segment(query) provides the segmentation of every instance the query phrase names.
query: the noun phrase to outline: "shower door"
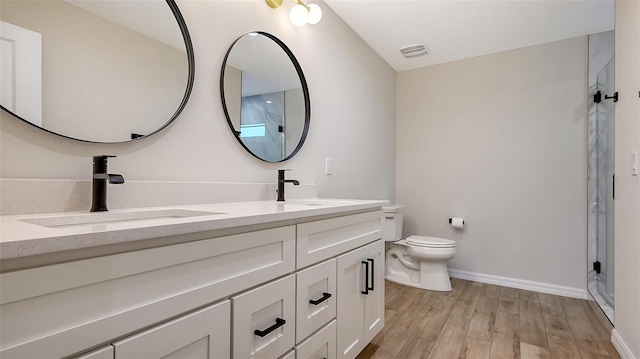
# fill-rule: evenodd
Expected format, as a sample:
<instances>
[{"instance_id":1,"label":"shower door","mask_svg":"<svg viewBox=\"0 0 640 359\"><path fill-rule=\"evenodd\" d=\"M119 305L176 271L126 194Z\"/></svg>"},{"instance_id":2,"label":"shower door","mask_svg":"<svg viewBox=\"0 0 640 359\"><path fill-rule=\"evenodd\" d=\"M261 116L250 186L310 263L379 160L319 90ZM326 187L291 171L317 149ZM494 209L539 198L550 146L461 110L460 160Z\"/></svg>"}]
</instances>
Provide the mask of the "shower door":
<instances>
[{"instance_id":1,"label":"shower door","mask_svg":"<svg viewBox=\"0 0 640 359\"><path fill-rule=\"evenodd\" d=\"M589 150L590 154L589 171L589 181L591 208L589 219L590 234L595 237L595 248L589 248L596 253L590 254L590 258L596 257L589 278L589 291L613 323L614 293L615 284L614 279L614 226L615 174L614 170L615 128L615 106L613 96L615 92L614 81L614 59L611 59L606 66L597 76L597 83L596 94L600 94L598 103L598 95L594 96L595 110L595 122L590 123Z\"/></svg>"}]
</instances>

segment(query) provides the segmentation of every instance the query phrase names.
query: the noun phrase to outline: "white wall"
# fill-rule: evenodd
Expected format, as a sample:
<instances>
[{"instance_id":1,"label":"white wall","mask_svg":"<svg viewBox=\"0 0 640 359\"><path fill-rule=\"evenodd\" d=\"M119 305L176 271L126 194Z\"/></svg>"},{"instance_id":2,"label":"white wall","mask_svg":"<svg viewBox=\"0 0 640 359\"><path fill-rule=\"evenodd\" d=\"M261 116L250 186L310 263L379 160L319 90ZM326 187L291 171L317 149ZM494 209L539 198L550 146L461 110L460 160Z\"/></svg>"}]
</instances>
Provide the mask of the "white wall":
<instances>
[{"instance_id":1,"label":"white wall","mask_svg":"<svg viewBox=\"0 0 640 359\"><path fill-rule=\"evenodd\" d=\"M638 95L640 88L640 1L616 1L616 36L615 53L616 88L620 95L620 99L616 104L616 150L616 161L615 240L615 330L628 348L630 354L640 359L640 183L639 176L631 176L631 151L640 151L640 99Z\"/></svg>"},{"instance_id":2,"label":"white wall","mask_svg":"<svg viewBox=\"0 0 640 359\"><path fill-rule=\"evenodd\" d=\"M573 39L399 73L397 97L397 202L406 205L404 235L416 234L452 238L448 217L465 217L465 231L452 237L458 242L458 252L449 267L460 270L558 285L586 292L586 193L587 37Z\"/></svg>"},{"instance_id":3,"label":"white wall","mask_svg":"<svg viewBox=\"0 0 640 359\"><path fill-rule=\"evenodd\" d=\"M0 178L89 179L91 171L91 156L97 154L114 154L119 156L109 162L109 170L121 174L128 180L202 181L272 183L276 181L276 169L292 168L288 176L304 183L316 183L320 197L393 199L395 188L395 72L325 4L320 2L324 15L320 24L298 28L292 26L288 18L290 3L274 11L262 1L191 1L177 0L178 5L184 16L193 40L196 64L196 77L192 96L180 118L161 133L134 143L110 145L87 144L56 137L38 130L11 117L2 111L0 142L1 157ZM303 148L294 159L282 164L263 163L244 151L231 134L222 111L219 90L220 68L226 51L236 38L247 32L256 30L267 31L279 37L290 47L304 70L310 91L312 116L309 135ZM324 176L324 157L334 158L334 175Z\"/></svg>"}]
</instances>

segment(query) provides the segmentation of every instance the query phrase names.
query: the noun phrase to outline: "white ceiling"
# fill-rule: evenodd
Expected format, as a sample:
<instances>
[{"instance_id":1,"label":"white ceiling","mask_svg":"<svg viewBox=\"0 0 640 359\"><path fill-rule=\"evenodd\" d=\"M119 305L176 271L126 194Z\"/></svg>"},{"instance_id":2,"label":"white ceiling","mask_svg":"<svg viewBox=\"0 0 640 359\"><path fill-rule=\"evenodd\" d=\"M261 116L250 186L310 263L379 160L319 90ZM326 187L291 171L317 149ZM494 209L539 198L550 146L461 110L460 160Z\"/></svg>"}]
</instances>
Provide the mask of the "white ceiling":
<instances>
[{"instance_id":1,"label":"white ceiling","mask_svg":"<svg viewBox=\"0 0 640 359\"><path fill-rule=\"evenodd\" d=\"M327 4L381 56L397 71L401 71L556 41L614 29L614 0L502 0L498 1L476 0L324 0ZM425 43L430 51L428 55L407 59L400 54L399 48L416 43Z\"/></svg>"}]
</instances>

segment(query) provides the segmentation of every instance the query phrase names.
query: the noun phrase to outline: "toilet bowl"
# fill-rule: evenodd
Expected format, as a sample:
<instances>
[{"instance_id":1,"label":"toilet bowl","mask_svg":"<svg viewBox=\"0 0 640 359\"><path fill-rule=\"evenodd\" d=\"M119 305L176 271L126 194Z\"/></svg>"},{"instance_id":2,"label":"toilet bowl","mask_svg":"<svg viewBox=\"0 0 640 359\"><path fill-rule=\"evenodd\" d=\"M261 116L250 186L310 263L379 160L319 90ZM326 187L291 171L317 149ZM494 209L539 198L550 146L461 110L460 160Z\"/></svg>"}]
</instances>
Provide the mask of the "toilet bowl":
<instances>
[{"instance_id":1,"label":"toilet bowl","mask_svg":"<svg viewBox=\"0 0 640 359\"><path fill-rule=\"evenodd\" d=\"M455 256L456 250L455 242L450 240L432 237L412 236L405 240L389 243L386 258L387 267L385 273L385 278L390 281L401 284L436 291L451 291L451 285L446 263Z\"/></svg>"},{"instance_id":2,"label":"toilet bowl","mask_svg":"<svg viewBox=\"0 0 640 359\"><path fill-rule=\"evenodd\" d=\"M384 237L387 242L385 279L400 284L429 290L442 291L450 291L452 288L446 265L456 254L456 242L448 239L414 235L404 239L400 239L402 231L402 206L388 206L383 208L385 215Z\"/></svg>"}]
</instances>

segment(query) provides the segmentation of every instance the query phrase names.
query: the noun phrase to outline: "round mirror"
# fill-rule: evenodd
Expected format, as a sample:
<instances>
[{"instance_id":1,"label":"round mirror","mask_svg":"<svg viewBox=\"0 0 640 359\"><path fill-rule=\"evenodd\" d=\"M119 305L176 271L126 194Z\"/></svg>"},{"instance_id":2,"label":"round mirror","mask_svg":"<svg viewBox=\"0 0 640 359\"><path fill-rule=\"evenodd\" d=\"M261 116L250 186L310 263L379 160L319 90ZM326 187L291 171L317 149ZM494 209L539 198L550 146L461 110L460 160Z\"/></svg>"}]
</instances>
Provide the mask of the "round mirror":
<instances>
[{"instance_id":1,"label":"round mirror","mask_svg":"<svg viewBox=\"0 0 640 359\"><path fill-rule=\"evenodd\" d=\"M285 44L273 35L263 32L252 32L242 36L235 41L227 52L222 68L220 87L223 106L228 123L234 135L244 148L254 156L266 162L281 162L293 157L302 146L308 132L310 117L310 105L308 89L302 70L294 55Z\"/></svg>"},{"instance_id":2,"label":"round mirror","mask_svg":"<svg viewBox=\"0 0 640 359\"><path fill-rule=\"evenodd\" d=\"M0 46L0 104L2 108L30 124L60 136L88 142L111 143L124 142L154 134L170 124L183 109L192 89L194 74L194 57L191 41L184 21L174 0L28 0L3 0L0 4Z\"/></svg>"}]
</instances>

